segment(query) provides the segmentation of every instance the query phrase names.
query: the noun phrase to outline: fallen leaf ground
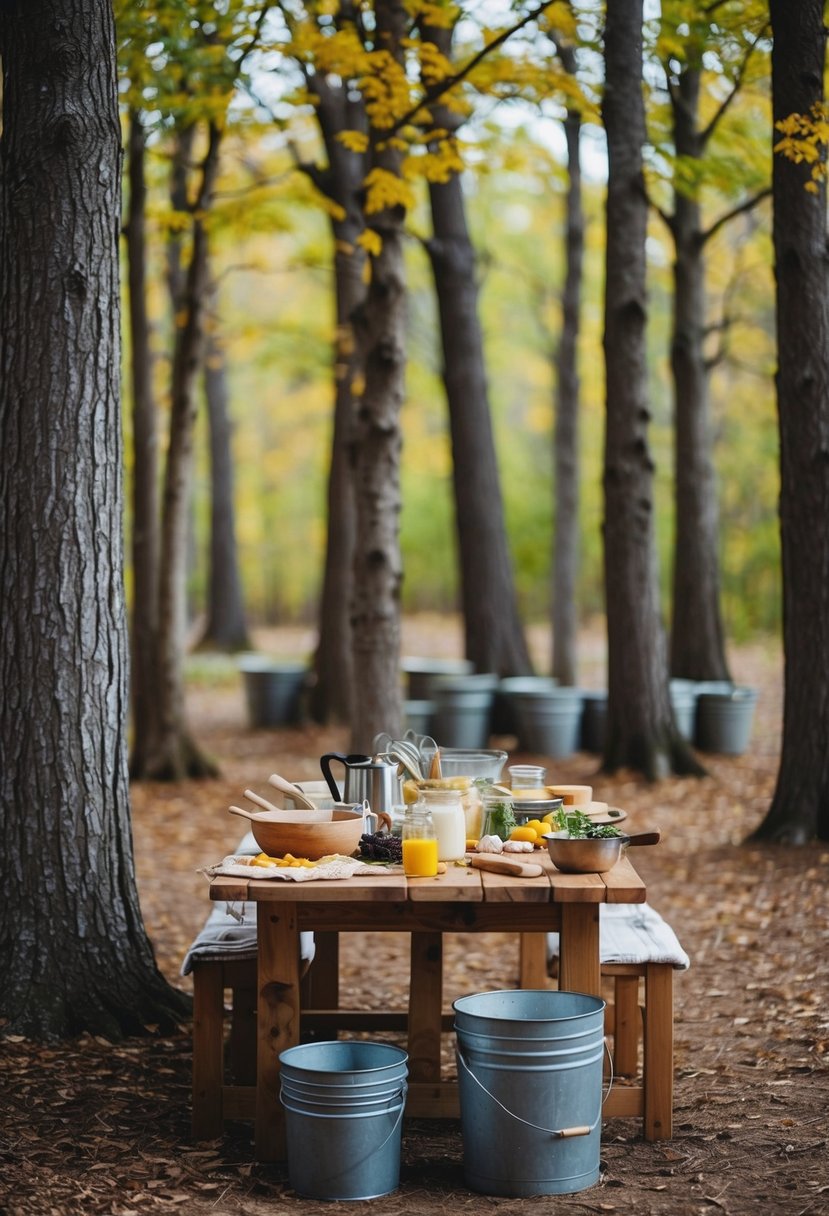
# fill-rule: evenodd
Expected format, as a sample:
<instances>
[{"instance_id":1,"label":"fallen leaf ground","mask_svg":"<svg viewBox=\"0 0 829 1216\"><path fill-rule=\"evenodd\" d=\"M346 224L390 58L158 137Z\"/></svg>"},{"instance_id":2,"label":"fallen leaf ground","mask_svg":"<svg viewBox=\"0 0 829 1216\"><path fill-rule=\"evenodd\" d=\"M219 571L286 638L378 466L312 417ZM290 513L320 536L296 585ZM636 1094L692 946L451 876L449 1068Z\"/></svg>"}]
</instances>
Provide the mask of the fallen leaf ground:
<instances>
[{"instance_id":1,"label":"fallen leaf ground","mask_svg":"<svg viewBox=\"0 0 829 1216\"><path fill-rule=\"evenodd\" d=\"M595 758L584 754L547 764L552 778L593 784L596 797L627 809L632 827L660 826L664 837L659 847L637 851L633 860L648 883L650 901L674 926L693 963L676 981L675 1126L671 1142L646 1143L636 1121L607 1121L603 1127L601 1183L573 1196L507 1199L475 1195L464 1186L459 1123L417 1121L404 1125L401 1189L381 1200L344 1205L300 1199L290 1190L285 1169L253 1163L250 1127L234 1124L220 1141L195 1145L189 1138L190 1039L187 1025L176 1035L111 1044L88 1037L55 1046L5 1040L0 1057L0 1213L4 1216L148 1216L160 1213L325 1216L341 1210L415 1216L470 1210L512 1214L603 1212L655 1216L754 1216L818 1216L829 1211L829 1057L827 884L829 845L784 849L743 843L768 806L776 775L781 719L781 665L777 650L756 646L733 653L734 676L761 689L750 752L740 758L705 757L710 775L701 780L675 779L648 788L631 774L597 775ZM247 726L242 688L224 663L203 658L195 665L189 704L196 733L222 763L219 781L133 788L135 851L142 907L160 966L173 984L190 989L178 973L182 955L208 914L205 880L195 870L231 851L241 832L225 810L246 785L263 781L274 769L293 779L318 778L318 755L348 742L341 732L316 728L254 731ZM400 1003L407 985L405 954L393 935L346 935L343 968L346 999L377 1008ZM511 985L516 979L516 944L508 935L491 935L466 948L461 939L449 940L445 984L447 996ZM408 622L407 653L458 653L459 632L451 621ZM583 680L598 686L603 668L601 637L588 634L583 646ZM307 635L281 631L259 639L273 654L307 653ZM169 872L179 874L181 896L170 901Z\"/></svg>"}]
</instances>

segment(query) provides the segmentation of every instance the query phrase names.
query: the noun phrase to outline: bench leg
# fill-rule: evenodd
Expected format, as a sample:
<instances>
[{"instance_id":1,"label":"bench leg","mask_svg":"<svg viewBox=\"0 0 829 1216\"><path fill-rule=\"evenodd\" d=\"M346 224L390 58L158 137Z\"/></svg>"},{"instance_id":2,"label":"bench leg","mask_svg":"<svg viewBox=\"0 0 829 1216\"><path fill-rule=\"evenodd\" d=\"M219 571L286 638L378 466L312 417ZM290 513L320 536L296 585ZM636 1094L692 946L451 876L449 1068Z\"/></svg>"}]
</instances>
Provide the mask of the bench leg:
<instances>
[{"instance_id":1,"label":"bench leg","mask_svg":"<svg viewBox=\"0 0 829 1216\"><path fill-rule=\"evenodd\" d=\"M648 964L646 968L644 1043L644 1133L647 1140L668 1139L672 1135L673 1078L673 968L664 964Z\"/></svg>"},{"instance_id":2,"label":"bench leg","mask_svg":"<svg viewBox=\"0 0 829 1216\"><path fill-rule=\"evenodd\" d=\"M194 968L192 1123L192 1133L195 1140L214 1139L221 1135L223 1130L222 1105L224 1028L223 983L223 971L220 963L202 963Z\"/></svg>"},{"instance_id":3,"label":"bench leg","mask_svg":"<svg viewBox=\"0 0 829 1216\"><path fill-rule=\"evenodd\" d=\"M639 999L639 976L616 976L614 984L614 1070L620 1076L635 1076L638 1071L638 1049L640 1018Z\"/></svg>"}]
</instances>

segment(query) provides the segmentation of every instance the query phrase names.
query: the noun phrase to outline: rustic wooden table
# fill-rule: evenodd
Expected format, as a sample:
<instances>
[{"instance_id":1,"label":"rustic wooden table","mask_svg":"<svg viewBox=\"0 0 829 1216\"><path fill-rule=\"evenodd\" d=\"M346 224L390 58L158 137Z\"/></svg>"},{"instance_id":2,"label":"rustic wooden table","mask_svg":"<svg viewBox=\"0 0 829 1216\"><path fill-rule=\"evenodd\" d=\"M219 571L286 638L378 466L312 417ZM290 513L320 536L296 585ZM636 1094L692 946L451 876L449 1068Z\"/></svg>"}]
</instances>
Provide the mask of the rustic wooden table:
<instances>
[{"instance_id":1,"label":"rustic wooden table","mask_svg":"<svg viewBox=\"0 0 829 1216\"><path fill-rule=\"evenodd\" d=\"M447 933L515 932L523 935L521 982L525 988L546 985L545 933L560 932L559 988L600 996L599 905L603 902L634 903L646 900L646 886L625 857L608 874L569 875L558 872L546 856L535 855L545 870L540 878L510 877L450 864L446 873L433 878L407 879L404 875L382 872L340 880L293 881L217 876L210 885L211 900L258 902L257 1075L255 1090L255 1153L258 1160L271 1161L284 1157L284 1122L279 1096L279 1053L300 1041L300 929L314 930L319 952L311 970L310 1002L302 1008L303 1025L328 1025L343 1030L398 1025L408 1029L409 1083L406 1115L422 1117L458 1116L457 1083L440 1080L440 1036L447 1023L442 1011L442 934ZM411 934L410 996L407 1016L338 1011L336 940L339 931L387 931ZM624 1097L613 1092L604 1114L634 1113L614 1106Z\"/></svg>"}]
</instances>

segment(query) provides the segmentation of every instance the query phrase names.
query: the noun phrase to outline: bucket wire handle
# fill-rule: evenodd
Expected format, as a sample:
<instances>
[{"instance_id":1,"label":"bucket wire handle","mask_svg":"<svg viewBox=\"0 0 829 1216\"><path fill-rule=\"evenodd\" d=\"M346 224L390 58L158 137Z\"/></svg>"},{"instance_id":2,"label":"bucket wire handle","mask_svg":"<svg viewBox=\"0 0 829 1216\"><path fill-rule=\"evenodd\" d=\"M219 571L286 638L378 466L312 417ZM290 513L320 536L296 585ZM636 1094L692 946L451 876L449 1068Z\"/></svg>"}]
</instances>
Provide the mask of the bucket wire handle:
<instances>
[{"instance_id":1,"label":"bucket wire handle","mask_svg":"<svg viewBox=\"0 0 829 1216\"><path fill-rule=\"evenodd\" d=\"M398 1093L390 1096L387 1102L391 1103L396 1097L401 1099L400 1109L391 1129L379 1145L372 1147L367 1156L352 1164L362 1165L377 1153L381 1151L396 1132L403 1118L408 1087L405 1082ZM320 1115L307 1111L302 1111L305 1118L330 1118L330 1115ZM285 1104L281 1090L279 1099Z\"/></svg>"},{"instance_id":2,"label":"bucket wire handle","mask_svg":"<svg viewBox=\"0 0 829 1216\"><path fill-rule=\"evenodd\" d=\"M614 1078L613 1061L606 1039L603 1043L604 1051L607 1056L610 1069L608 1088L601 1101L598 1115L592 1124L559 1129L550 1129L536 1124L521 1117L504 1105L483 1084L475 1074L466 1061L459 1045L457 1048L457 1057L464 1069L470 1077L496 1105L510 1117L530 1128L544 1132L556 1138L569 1138L588 1135L597 1127L600 1121L602 1108L610 1094Z\"/></svg>"}]
</instances>

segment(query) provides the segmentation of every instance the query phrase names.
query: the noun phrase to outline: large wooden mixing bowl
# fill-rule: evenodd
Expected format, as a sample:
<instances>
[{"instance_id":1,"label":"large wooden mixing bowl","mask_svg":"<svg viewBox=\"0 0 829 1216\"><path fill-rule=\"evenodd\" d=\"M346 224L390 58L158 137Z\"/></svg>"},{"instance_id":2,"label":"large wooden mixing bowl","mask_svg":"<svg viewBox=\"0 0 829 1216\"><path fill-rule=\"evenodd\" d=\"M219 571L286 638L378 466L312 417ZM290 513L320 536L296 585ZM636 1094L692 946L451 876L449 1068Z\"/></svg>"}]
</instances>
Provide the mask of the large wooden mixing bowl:
<instances>
[{"instance_id":1,"label":"large wooden mixing bowl","mask_svg":"<svg viewBox=\"0 0 829 1216\"><path fill-rule=\"evenodd\" d=\"M351 809L334 809L329 811L330 820L313 822L318 813L297 810L288 814L284 811L274 812L264 811L246 814L253 835L261 850L270 856L281 857L287 853L312 860L331 854L352 855L357 849L364 829L362 816Z\"/></svg>"}]
</instances>

